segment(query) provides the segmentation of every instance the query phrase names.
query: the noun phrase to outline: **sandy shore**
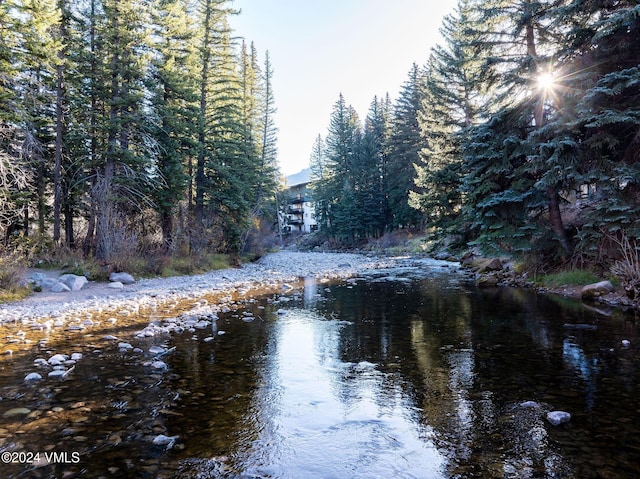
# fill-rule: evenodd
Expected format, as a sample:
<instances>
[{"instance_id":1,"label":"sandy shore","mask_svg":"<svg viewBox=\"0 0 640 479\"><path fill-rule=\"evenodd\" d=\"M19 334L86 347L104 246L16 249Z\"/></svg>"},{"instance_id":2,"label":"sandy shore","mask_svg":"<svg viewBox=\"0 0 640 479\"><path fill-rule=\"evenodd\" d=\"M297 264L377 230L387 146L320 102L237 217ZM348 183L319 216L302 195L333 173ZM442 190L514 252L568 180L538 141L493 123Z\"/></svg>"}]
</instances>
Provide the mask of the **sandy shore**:
<instances>
[{"instance_id":1,"label":"sandy shore","mask_svg":"<svg viewBox=\"0 0 640 479\"><path fill-rule=\"evenodd\" d=\"M195 299L212 293L263 287L270 287L297 280L302 277L331 278L335 279L352 277L363 271L389 266L392 260L347 253L319 253L279 252L267 255L255 263L246 264L239 268L214 271L201 275L146 279L139 281L120 290L110 289L107 283L91 282L80 291L75 292L55 293L48 291L39 292L21 301L0 305L0 323L15 321L21 321L103 310L107 308L139 306L154 302L194 298Z\"/></svg>"}]
</instances>

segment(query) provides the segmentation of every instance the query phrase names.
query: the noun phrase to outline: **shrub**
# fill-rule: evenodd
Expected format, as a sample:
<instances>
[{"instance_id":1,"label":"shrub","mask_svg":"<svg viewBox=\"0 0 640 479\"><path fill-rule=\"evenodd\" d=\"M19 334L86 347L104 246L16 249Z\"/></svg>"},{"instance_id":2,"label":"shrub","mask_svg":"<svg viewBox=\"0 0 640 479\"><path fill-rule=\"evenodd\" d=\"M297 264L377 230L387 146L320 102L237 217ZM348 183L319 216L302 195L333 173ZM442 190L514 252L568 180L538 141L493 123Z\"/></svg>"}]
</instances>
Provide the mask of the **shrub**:
<instances>
[{"instance_id":1,"label":"shrub","mask_svg":"<svg viewBox=\"0 0 640 479\"><path fill-rule=\"evenodd\" d=\"M588 270L582 269L577 269L573 270L563 271L557 273L549 274L542 277L540 281L545 285L554 287L568 285L584 285L594 283L599 281L599 279L595 274Z\"/></svg>"},{"instance_id":2,"label":"shrub","mask_svg":"<svg viewBox=\"0 0 640 479\"><path fill-rule=\"evenodd\" d=\"M25 269L23 263L22 259L14 254L3 252L0 255L0 302L14 301L26 297L31 292L28 288L22 284Z\"/></svg>"},{"instance_id":3,"label":"shrub","mask_svg":"<svg viewBox=\"0 0 640 479\"><path fill-rule=\"evenodd\" d=\"M640 301L640 247L636 239L630 240L627 235L623 233L620 238L616 238L615 242L619 245L620 249L621 259L617 260L611 268L611 273L619 279L628 297L636 301Z\"/></svg>"}]
</instances>

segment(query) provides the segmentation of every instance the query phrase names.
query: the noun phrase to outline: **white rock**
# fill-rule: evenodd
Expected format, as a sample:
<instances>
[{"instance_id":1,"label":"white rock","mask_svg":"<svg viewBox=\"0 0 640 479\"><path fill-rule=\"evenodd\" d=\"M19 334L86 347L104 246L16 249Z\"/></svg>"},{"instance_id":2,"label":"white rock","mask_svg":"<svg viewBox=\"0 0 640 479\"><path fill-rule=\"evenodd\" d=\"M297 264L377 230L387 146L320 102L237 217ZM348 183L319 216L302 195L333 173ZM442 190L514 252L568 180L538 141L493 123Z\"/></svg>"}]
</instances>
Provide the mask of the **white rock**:
<instances>
[{"instance_id":1,"label":"white rock","mask_svg":"<svg viewBox=\"0 0 640 479\"><path fill-rule=\"evenodd\" d=\"M66 292L70 292L72 290L65 284L60 282L56 282L51 288L51 292L58 293Z\"/></svg>"},{"instance_id":2,"label":"white rock","mask_svg":"<svg viewBox=\"0 0 640 479\"><path fill-rule=\"evenodd\" d=\"M631 344L629 340L622 340L621 343L623 347L628 348L630 345Z\"/></svg>"},{"instance_id":3,"label":"white rock","mask_svg":"<svg viewBox=\"0 0 640 479\"><path fill-rule=\"evenodd\" d=\"M126 285L133 284L135 281L134 277L130 274L125 272L117 272L119 273L113 272L115 273L111 273L109 279L113 282L120 282L124 285Z\"/></svg>"},{"instance_id":4,"label":"white rock","mask_svg":"<svg viewBox=\"0 0 640 479\"><path fill-rule=\"evenodd\" d=\"M563 411L552 411L546 414L547 419L552 425L556 426L570 421L571 419L571 414L567 412Z\"/></svg>"},{"instance_id":5,"label":"white rock","mask_svg":"<svg viewBox=\"0 0 640 479\"><path fill-rule=\"evenodd\" d=\"M48 364L53 366L62 364L69 358L67 355L59 354L55 354L48 360Z\"/></svg>"},{"instance_id":6,"label":"white rock","mask_svg":"<svg viewBox=\"0 0 640 479\"><path fill-rule=\"evenodd\" d=\"M108 284L108 287L112 289L123 289L124 287L123 283L119 281L115 281Z\"/></svg>"},{"instance_id":7,"label":"white rock","mask_svg":"<svg viewBox=\"0 0 640 479\"><path fill-rule=\"evenodd\" d=\"M133 346L129 343L122 342L118 343L118 348L122 350L132 350L133 348Z\"/></svg>"},{"instance_id":8,"label":"white rock","mask_svg":"<svg viewBox=\"0 0 640 479\"><path fill-rule=\"evenodd\" d=\"M76 352L71 354L71 360L77 361L81 359L82 359L83 355L82 353L78 353Z\"/></svg>"},{"instance_id":9,"label":"white rock","mask_svg":"<svg viewBox=\"0 0 640 479\"><path fill-rule=\"evenodd\" d=\"M161 361L154 361L150 364L153 369L163 370L167 370L168 368L167 364L165 362Z\"/></svg>"},{"instance_id":10,"label":"white rock","mask_svg":"<svg viewBox=\"0 0 640 479\"><path fill-rule=\"evenodd\" d=\"M67 371L63 369L57 369L48 373L48 376L51 378L59 378L63 377L67 375Z\"/></svg>"},{"instance_id":11,"label":"white rock","mask_svg":"<svg viewBox=\"0 0 640 479\"><path fill-rule=\"evenodd\" d=\"M24 381L37 381L42 379L42 376L39 374L35 372L33 372L28 374L27 374L24 379Z\"/></svg>"},{"instance_id":12,"label":"white rock","mask_svg":"<svg viewBox=\"0 0 640 479\"><path fill-rule=\"evenodd\" d=\"M161 434L157 436L152 440L152 441L154 445L165 445L172 446L176 441L178 437L179 436L168 436Z\"/></svg>"},{"instance_id":13,"label":"white rock","mask_svg":"<svg viewBox=\"0 0 640 479\"><path fill-rule=\"evenodd\" d=\"M71 291L78 291L88 284L88 279L84 276L79 276L71 274L66 274L61 276L58 280L59 282L63 283L68 286Z\"/></svg>"}]
</instances>

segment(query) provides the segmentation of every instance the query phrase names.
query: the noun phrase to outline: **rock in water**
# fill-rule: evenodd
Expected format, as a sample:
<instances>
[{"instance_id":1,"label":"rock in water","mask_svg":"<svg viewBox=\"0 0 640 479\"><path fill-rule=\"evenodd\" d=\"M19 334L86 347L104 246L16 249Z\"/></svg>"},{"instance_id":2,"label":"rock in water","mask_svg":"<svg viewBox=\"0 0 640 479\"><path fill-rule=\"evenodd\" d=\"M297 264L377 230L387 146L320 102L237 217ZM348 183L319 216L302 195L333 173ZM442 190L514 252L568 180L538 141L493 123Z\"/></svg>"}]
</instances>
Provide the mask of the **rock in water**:
<instances>
[{"instance_id":1,"label":"rock in water","mask_svg":"<svg viewBox=\"0 0 640 479\"><path fill-rule=\"evenodd\" d=\"M24 381L28 382L31 381L37 381L42 379L42 376L39 374L35 372L33 372L28 374L27 374L24 379Z\"/></svg>"},{"instance_id":2,"label":"rock in water","mask_svg":"<svg viewBox=\"0 0 640 479\"><path fill-rule=\"evenodd\" d=\"M569 422L571 419L571 414L567 412L563 411L552 411L546 414L547 419L552 425L557 426L563 423Z\"/></svg>"}]
</instances>

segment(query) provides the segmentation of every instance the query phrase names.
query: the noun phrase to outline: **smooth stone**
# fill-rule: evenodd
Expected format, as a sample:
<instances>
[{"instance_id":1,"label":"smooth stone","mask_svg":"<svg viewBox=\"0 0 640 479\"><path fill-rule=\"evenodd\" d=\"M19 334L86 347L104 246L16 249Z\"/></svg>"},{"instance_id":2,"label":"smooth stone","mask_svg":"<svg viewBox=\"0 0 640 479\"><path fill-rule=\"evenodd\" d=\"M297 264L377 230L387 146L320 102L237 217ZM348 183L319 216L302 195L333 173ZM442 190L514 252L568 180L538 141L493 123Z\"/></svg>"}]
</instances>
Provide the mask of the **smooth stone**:
<instances>
[{"instance_id":1,"label":"smooth stone","mask_svg":"<svg viewBox=\"0 0 640 479\"><path fill-rule=\"evenodd\" d=\"M152 368L160 370L167 370L168 368L167 364L165 362L161 361L153 361L151 364Z\"/></svg>"},{"instance_id":2,"label":"smooth stone","mask_svg":"<svg viewBox=\"0 0 640 479\"><path fill-rule=\"evenodd\" d=\"M67 292L71 292L71 289L65 284L60 282L56 282L51 288L51 292L58 293Z\"/></svg>"},{"instance_id":3,"label":"smooth stone","mask_svg":"<svg viewBox=\"0 0 640 479\"><path fill-rule=\"evenodd\" d=\"M563 411L552 411L547 414L546 418L552 425L557 426L563 423L569 422L571 419L571 414L567 412Z\"/></svg>"},{"instance_id":4,"label":"smooth stone","mask_svg":"<svg viewBox=\"0 0 640 479\"><path fill-rule=\"evenodd\" d=\"M67 370L55 370L48 373L48 377L53 378L59 378L63 377L67 375Z\"/></svg>"},{"instance_id":5,"label":"smooth stone","mask_svg":"<svg viewBox=\"0 0 640 479\"><path fill-rule=\"evenodd\" d=\"M630 345L631 344L629 340L622 340L621 343L623 347L628 348Z\"/></svg>"},{"instance_id":6,"label":"smooth stone","mask_svg":"<svg viewBox=\"0 0 640 479\"><path fill-rule=\"evenodd\" d=\"M33 372L28 374L27 374L24 379L24 381L37 381L42 379L42 377L39 373Z\"/></svg>"},{"instance_id":7,"label":"smooth stone","mask_svg":"<svg viewBox=\"0 0 640 479\"><path fill-rule=\"evenodd\" d=\"M158 445L167 445L175 443L175 442L178 437L179 436L167 436L163 434L160 434L153 439L153 444Z\"/></svg>"},{"instance_id":8,"label":"smooth stone","mask_svg":"<svg viewBox=\"0 0 640 479\"><path fill-rule=\"evenodd\" d=\"M115 281L108 284L108 287L112 289L123 289L124 287L123 283L119 281Z\"/></svg>"},{"instance_id":9,"label":"smooth stone","mask_svg":"<svg viewBox=\"0 0 640 479\"><path fill-rule=\"evenodd\" d=\"M109 277L110 281L115 282L120 282L124 285L127 285L135 283L135 279L131 274L124 272L117 272L119 273L113 272L115 273L111 273Z\"/></svg>"},{"instance_id":10,"label":"smooth stone","mask_svg":"<svg viewBox=\"0 0 640 479\"><path fill-rule=\"evenodd\" d=\"M63 283L69 287L71 291L78 291L88 284L88 279L84 276L79 276L71 274L66 274L59 277L58 280L59 282Z\"/></svg>"},{"instance_id":11,"label":"smooth stone","mask_svg":"<svg viewBox=\"0 0 640 479\"><path fill-rule=\"evenodd\" d=\"M585 285L581 290L581 298L586 299L593 298L613 291L615 286L609 281L607 280L596 283Z\"/></svg>"},{"instance_id":12,"label":"smooth stone","mask_svg":"<svg viewBox=\"0 0 640 479\"><path fill-rule=\"evenodd\" d=\"M67 361L68 357L67 355L59 354L55 354L48 360L48 364L53 366L62 364L66 361Z\"/></svg>"},{"instance_id":13,"label":"smooth stone","mask_svg":"<svg viewBox=\"0 0 640 479\"><path fill-rule=\"evenodd\" d=\"M18 408L13 408L8 410L4 412L3 416L5 417L9 417L21 415L26 415L30 413L31 411L30 409L22 407L16 407Z\"/></svg>"}]
</instances>

